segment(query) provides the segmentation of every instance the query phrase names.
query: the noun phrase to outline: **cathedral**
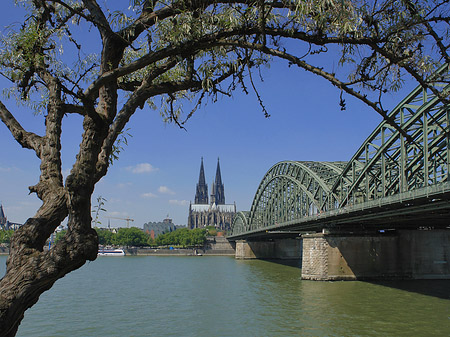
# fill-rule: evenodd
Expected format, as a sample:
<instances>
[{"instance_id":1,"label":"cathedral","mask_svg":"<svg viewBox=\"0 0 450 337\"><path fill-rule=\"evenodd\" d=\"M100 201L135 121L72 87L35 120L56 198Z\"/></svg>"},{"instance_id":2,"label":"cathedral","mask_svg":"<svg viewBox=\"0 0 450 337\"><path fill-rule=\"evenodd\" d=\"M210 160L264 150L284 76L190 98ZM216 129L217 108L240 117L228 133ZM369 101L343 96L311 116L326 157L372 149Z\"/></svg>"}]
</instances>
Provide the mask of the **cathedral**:
<instances>
[{"instance_id":1,"label":"cathedral","mask_svg":"<svg viewBox=\"0 0 450 337\"><path fill-rule=\"evenodd\" d=\"M213 183L210 197L208 201L208 187L206 183L204 170L203 159L202 157L201 162L199 180L196 187L195 202L194 204L191 203L189 207L188 228L192 229L196 228L200 228L208 226L214 226L219 229L224 230L230 229L236 210L236 204L225 204L224 184L222 182L219 160L218 159L215 179Z\"/></svg>"}]
</instances>

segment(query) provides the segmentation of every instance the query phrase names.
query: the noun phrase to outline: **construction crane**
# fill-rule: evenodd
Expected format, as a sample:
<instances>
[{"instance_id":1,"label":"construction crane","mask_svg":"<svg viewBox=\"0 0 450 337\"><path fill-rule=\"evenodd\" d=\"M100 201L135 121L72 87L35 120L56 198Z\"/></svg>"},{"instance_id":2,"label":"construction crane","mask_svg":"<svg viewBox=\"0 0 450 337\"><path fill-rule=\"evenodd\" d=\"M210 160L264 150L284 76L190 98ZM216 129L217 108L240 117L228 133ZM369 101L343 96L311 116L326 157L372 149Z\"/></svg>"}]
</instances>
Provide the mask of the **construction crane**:
<instances>
[{"instance_id":1,"label":"construction crane","mask_svg":"<svg viewBox=\"0 0 450 337\"><path fill-rule=\"evenodd\" d=\"M127 222L127 228L129 228L129 223L130 221L134 221L134 219L128 217L126 218L115 217L107 216L107 218L116 219L123 220Z\"/></svg>"}]
</instances>

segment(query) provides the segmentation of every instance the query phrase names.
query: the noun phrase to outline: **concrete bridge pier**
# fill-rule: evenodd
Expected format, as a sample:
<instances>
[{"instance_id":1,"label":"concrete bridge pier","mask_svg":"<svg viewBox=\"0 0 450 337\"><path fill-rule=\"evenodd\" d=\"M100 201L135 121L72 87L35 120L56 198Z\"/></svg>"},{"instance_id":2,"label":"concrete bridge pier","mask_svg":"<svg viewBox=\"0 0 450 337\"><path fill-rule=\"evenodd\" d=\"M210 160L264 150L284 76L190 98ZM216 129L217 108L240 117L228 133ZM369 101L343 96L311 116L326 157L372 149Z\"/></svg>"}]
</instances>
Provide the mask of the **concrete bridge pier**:
<instances>
[{"instance_id":1,"label":"concrete bridge pier","mask_svg":"<svg viewBox=\"0 0 450 337\"><path fill-rule=\"evenodd\" d=\"M302 241L300 237L296 239L275 239L268 241L254 241L240 240L236 241L236 259L301 259L302 253Z\"/></svg>"},{"instance_id":2,"label":"concrete bridge pier","mask_svg":"<svg viewBox=\"0 0 450 337\"><path fill-rule=\"evenodd\" d=\"M307 234L303 235L302 279L310 280L349 280L372 279L450 279L450 230L401 230L383 233L333 233Z\"/></svg>"}]
</instances>

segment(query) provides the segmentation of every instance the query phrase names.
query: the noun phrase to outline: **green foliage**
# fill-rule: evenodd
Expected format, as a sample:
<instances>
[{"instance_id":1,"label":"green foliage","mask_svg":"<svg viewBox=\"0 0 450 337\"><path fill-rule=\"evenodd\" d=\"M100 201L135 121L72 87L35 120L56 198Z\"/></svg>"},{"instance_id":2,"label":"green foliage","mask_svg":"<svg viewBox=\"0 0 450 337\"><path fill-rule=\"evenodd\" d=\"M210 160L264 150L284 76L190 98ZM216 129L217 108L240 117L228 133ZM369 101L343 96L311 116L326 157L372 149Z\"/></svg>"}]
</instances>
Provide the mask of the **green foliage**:
<instances>
[{"instance_id":1,"label":"green foliage","mask_svg":"<svg viewBox=\"0 0 450 337\"><path fill-rule=\"evenodd\" d=\"M117 233L111 232L113 231L96 228L95 229L97 232L99 240L99 244L105 246L114 246L112 245L121 246L135 246L140 247L149 245L151 239L149 235L145 233L140 229L135 227L129 228L120 228Z\"/></svg>"},{"instance_id":2,"label":"green foliage","mask_svg":"<svg viewBox=\"0 0 450 337\"><path fill-rule=\"evenodd\" d=\"M117 60L108 60L108 65L119 74L111 80L117 84L122 96L142 109L146 101L152 108L158 108L164 121L182 123L210 97L214 102L219 95L231 96L233 91L240 88L246 93L249 86L255 90L252 74L277 56L328 80L344 91L364 101L367 96L358 93L360 89L377 92L370 101L377 105L380 93L400 90L406 73L419 80L434 70L442 60L449 60L448 8L444 1L411 1L297 0L278 2L257 1L248 3L228 1L223 3L212 1L151 1L131 0L124 3L102 2L98 8L103 13L91 13L92 9L81 1L51 2L41 1L16 1L29 12L25 24L8 26L0 40L0 72L13 83L13 88L4 92L9 96L15 96L21 104L28 104L36 111L45 111L49 92L44 73L58 79L62 86L68 102L82 106L87 102L81 93L98 80L104 55L96 55L91 52L93 43L97 42L98 50L102 50L101 41L86 41L82 25L108 31L125 46ZM110 160L114 160L127 142L123 133L128 115L114 131ZM318 60L319 65L315 66L314 56L330 52L340 51L340 56L327 72L321 65L324 58ZM185 101L194 101L194 108L188 113L183 108ZM257 95L259 103L266 114L261 98ZM107 19L103 22L95 22L101 17ZM92 103L99 97L91 97ZM337 63L343 70L336 69Z\"/></svg>"},{"instance_id":3,"label":"green foliage","mask_svg":"<svg viewBox=\"0 0 450 337\"><path fill-rule=\"evenodd\" d=\"M119 157L120 153L124 150L124 146L128 146L128 138L130 138L133 136L129 133L129 129L128 129L119 133L119 135L112 147L111 156L110 154L109 161L111 165L112 165L115 161L119 159Z\"/></svg>"},{"instance_id":4,"label":"green foliage","mask_svg":"<svg viewBox=\"0 0 450 337\"><path fill-rule=\"evenodd\" d=\"M99 242L100 245L106 246L110 246L115 245L116 242L115 238L115 234L109 230L102 230L98 228L95 228L96 232L97 231Z\"/></svg>"},{"instance_id":5,"label":"green foliage","mask_svg":"<svg viewBox=\"0 0 450 337\"><path fill-rule=\"evenodd\" d=\"M169 233L162 234L158 236L155 240L155 244L159 246L177 246L185 248L188 247L196 247L203 246L206 241L206 237L207 229L196 229L190 230L186 228L181 228Z\"/></svg>"},{"instance_id":6,"label":"green foliage","mask_svg":"<svg viewBox=\"0 0 450 337\"><path fill-rule=\"evenodd\" d=\"M120 228L115 238L115 241L117 245L124 246L143 246L147 245L148 237L147 239L147 234L145 234L141 229L134 227L130 227L132 228Z\"/></svg>"},{"instance_id":7,"label":"green foliage","mask_svg":"<svg viewBox=\"0 0 450 337\"><path fill-rule=\"evenodd\" d=\"M92 211L93 214L94 212L94 217L92 220L94 227L97 227L98 224L102 224L101 223L99 220L100 211L101 212L106 212L106 209L103 207L105 203L107 200L101 196L98 196L96 200L96 202L97 202Z\"/></svg>"},{"instance_id":8,"label":"green foliage","mask_svg":"<svg viewBox=\"0 0 450 337\"><path fill-rule=\"evenodd\" d=\"M217 230L214 226L207 226L206 228L207 232L207 236L216 236L218 231Z\"/></svg>"},{"instance_id":9,"label":"green foliage","mask_svg":"<svg viewBox=\"0 0 450 337\"><path fill-rule=\"evenodd\" d=\"M147 240L147 246L152 247L156 246L155 240L153 239L152 238L150 235L148 235Z\"/></svg>"},{"instance_id":10,"label":"green foliage","mask_svg":"<svg viewBox=\"0 0 450 337\"><path fill-rule=\"evenodd\" d=\"M11 236L13 235L14 231L12 230L0 230L0 243L4 243L9 244L10 242Z\"/></svg>"},{"instance_id":11,"label":"green foliage","mask_svg":"<svg viewBox=\"0 0 450 337\"><path fill-rule=\"evenodd\" d=\"M224 236L226 233L226 231L217 229L213 226L207 226L206 228L207 232L207 236L213 237L218 235L218 233L222 233Z\"/></svg>"},{"instance_id":12,"label":"green foliage","mask_svg":"<svg viewBox=\"0 0 450 337\"><path fill-rule=\"evenodd\" d=\"M54 240L55 244L57 242L63 238L67 232L67 230L63 230L58 232L57 232L55 237Z\"/></svg>"}]
</instances>

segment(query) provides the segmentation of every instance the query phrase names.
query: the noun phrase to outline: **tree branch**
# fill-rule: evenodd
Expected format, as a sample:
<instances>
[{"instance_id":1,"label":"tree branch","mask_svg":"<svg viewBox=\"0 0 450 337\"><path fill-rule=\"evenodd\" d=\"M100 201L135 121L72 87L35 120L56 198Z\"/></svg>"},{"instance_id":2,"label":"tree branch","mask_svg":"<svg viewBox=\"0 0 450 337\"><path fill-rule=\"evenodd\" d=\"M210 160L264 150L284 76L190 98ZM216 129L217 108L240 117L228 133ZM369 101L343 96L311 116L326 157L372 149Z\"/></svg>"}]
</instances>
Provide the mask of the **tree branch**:
<instances>
[{"instance_id":1,"label":"tree branch","mask_svg":"<svg viewBox=\"0 0 450 337\"><path fill-rule=\"evenodd\" d=\"M62 106L62 110L66 113L77 114L82 116L86 116L87 115L86 108L83 106L81 106L73 104L63 104Z\"/></svg>"},{"instance_id":2,"label":"tree branch","mask_svg":"<svg viewBox=\"0 0 450 337\"><path fill-rule=\"evenodd\" d=\"M192 55L196 53L200 50L204 50L212 48L216 45L215 42L219 39L241 34L253 34L257 32L257 28L249 28L241 27L237 29L213 33L204 36L198 39L185 42L178 45L172 45L155 52L151 52L128 64L122 67L113 69L104 73L100 76L85 90L83 95L87 98L93 99L97 94L99 89L107 82L115 80L120 77L130 74L138 70L142 69L151 64L154 64L169 57L173 56L189 54Z\"/></svg>"},{"instance_id":3,"label":"tree branch","mask_svg":"<svg viewBox=\"0 0 450 337\"><path fill-rule=\"evenodd\" d=\"M332 74L327 72L320 68L313 66L302 60L292 55L285 52L269 48L261 44L254 44L246 42L240 42L218 41L218 45L233 46L257 50L269 55L275 56L279 58L287 60L305 70L321 77L325 79L335 86L360 100L373 109L380 115L393 127L410 141L413 141L409 135L395 122L395 120L388 116L386 111L380 108L377 103L373 102L367 98L367 96L355 91L343 82L339 80Z\"/></svg>"},{"instance_id":4,"label":"tree branch","mask_svg":"<svg viewBox=\"0 0 450 337\"><path fill-rule=\"evenodd\" d=\"M90 14L94 19L92 22L96 25L103 39L109 34L113 33L108 21L105 16L102 10L98 4L96 0L83 0L85 7L89 10Z\"/></svg>"},{"instance_id":5,"label":"tree branch","mask_svg":"<svg viewBox=\"0 0 450 337\"><path fill-rule=\"evenodd\" d=\"M37 156L40 157L41 153L41 149L43 138L33 133L25 131L18 121L14 117L2 102L0 100L0 118L2 121L10 131L14 138L22 147L34 150Z\"/></svg>"}]
</instances>

